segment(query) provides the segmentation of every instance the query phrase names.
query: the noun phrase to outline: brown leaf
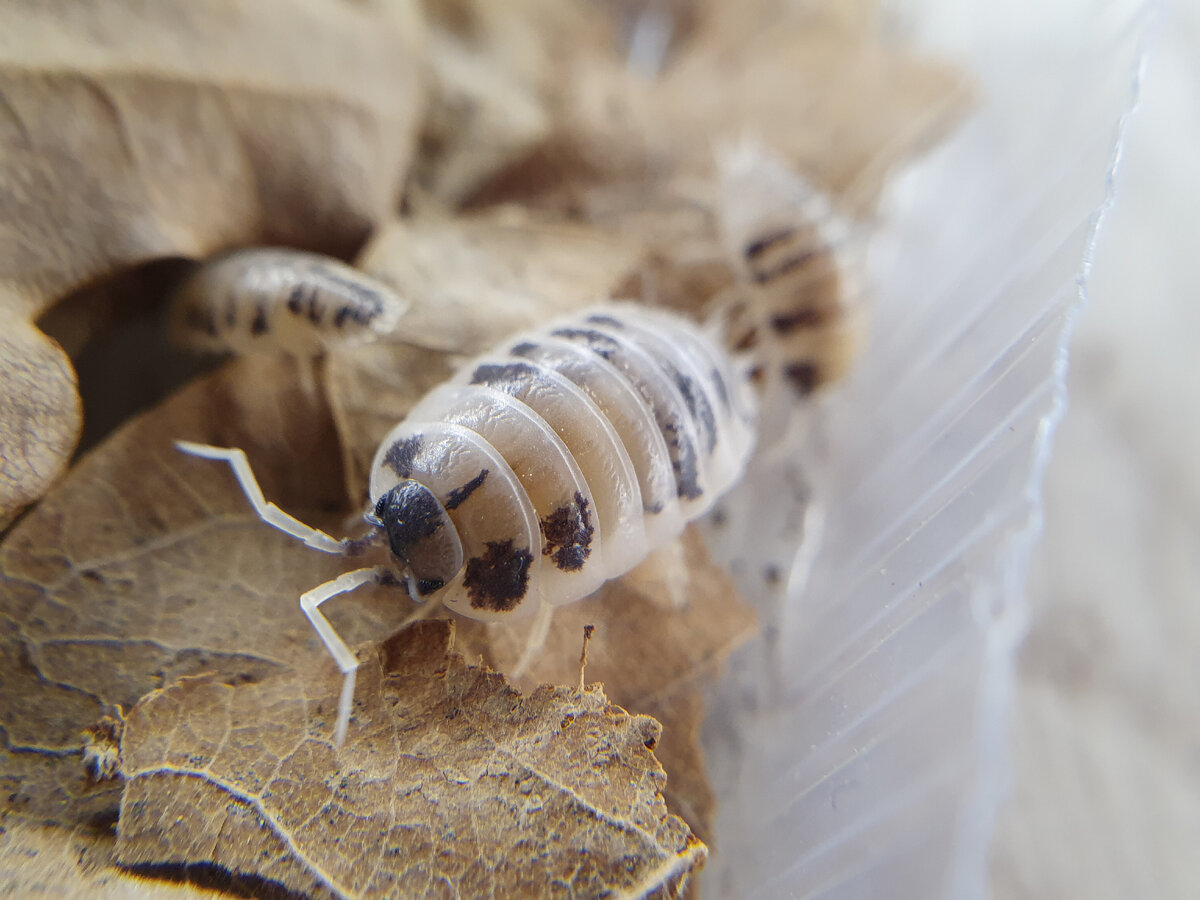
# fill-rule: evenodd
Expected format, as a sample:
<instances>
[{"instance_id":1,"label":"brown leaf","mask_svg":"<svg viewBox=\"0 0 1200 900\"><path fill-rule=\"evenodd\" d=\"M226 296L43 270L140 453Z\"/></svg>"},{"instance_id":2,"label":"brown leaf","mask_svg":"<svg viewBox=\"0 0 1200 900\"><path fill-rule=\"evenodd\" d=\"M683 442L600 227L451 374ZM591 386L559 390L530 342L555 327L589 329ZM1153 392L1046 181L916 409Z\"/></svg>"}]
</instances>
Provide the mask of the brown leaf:
<instances>
[{"instance_id":1,"label":"brown leaf","mask_svg":"<svg viewBox=\"0 0 1200 900\"><path fill-rule=\"evenodd\" d=\"M662 726L662 736L654 751L668 774L668 782L663 792L669 809L686 821L700 840L711 847L715 836L716 795L709 776L701 741L701 730L708 713L703 688L697 684L672 691L669 695L648 698L639 711L658 720Z\"/></svg>"},{"instance_id":2,"label":"brown leaf","mask_svg":"<svg viewBox=\"0 0 1200 900\"><path fill-rule=\"evenodd\" d=\"M684 816L697 833L711 833L712 795L699 762L698 730L704 714L697 690L719 671L730 653L753 634L758 624L751 608L741 600L728 574L712 561L697 530L689 528L683 539L684 572L671 575L681 581L685 604L679 609L659 595L643 593L625 580L611 581L589 598L555 609L543 648L517 683L523 687L545 682L560 684L578 681L578 650L585 623L596 625L588 651L586 680L603 684L613 703L638 712L652 709L680 728L665 732L657 752L669 776L666 793L671 809ZM531 626L527 623L495 624L459 621L457 646L469 659L478 656L495 668L510 672L525 649Z\"/></svg>"},{"instance_id":3,"label":"brown leaf","mask_svg":"<svg viewBox=\"0 0 1200 900\"><path fill-rule=\"evenodd\" d=\"M299 674L235 688L206 678L188 680L147 697L129 715L122 747L126 783L117 849L124 864L208 862L283 884L289 889L341 897L423 896L675 895L706 852L679 818L667 814L660 792L665 776L648 748L659 736L658 722L610 706L601 690L542 687L523 697L500 675L468 664L450 650L455 626L447 621L417 623L388 640L361 668L354 739L339 752L331 746L328 726L341 676L331 662Z\"/></svg>"},{"instance_id":4,"label":"brown leaf","mask_svg":"<svg viewBox=\"0 0 1200 900\"><path fill-rule=\"evenodd\" d=\"M573 80L563 80L565 97L546 137L478 188L469 201L475 207L514 200L593 221L613 221L621 211L631 216L662 203L655 199L673 179L683 174L708 176L715 147L748 138L766 146L857 213L869 213L889 168L933 144L965 110L970 95L961 75L951 67L921 59L890 43L876 16L825 2L786 5L767 0L749 9L743 4L697 3L696 17L658 78L640 80L601 60L588 60Z\"/></svg>"},{"instance_id":5,"label":"brown leaf","mask_svg":"<svg viewBox=\"0 0 1200 900\"><path fill-rule=\"evenodd\" d=\"M414 37L393 31L381 17L357 11L351 3L269 0L232 8L214 0L178 6L116 0L87 4L46 3L24 0L6 11L6 32L23 36L0 50L0 96L4 97L6 151L0 163L1 217L12 240L0 241L0 284L10 284L31 312L93 277L154 257L174 254L198 256L232 243L275 242L348 254L391 209L410 149L417 111L416 59L402 51Z\"/></svg>"},{"instance_id":6,"label":"brown leaf","mask_svg":"<svg viewBox=\"0 0 1200 900\"><path fill-rule=\"evenodd\" d=\"M15 513L42 495L61 474L75 446L81 425L81 409L74 372L67 357L56 343L20 316L0 308L0 531Z\"/></svg>"},{"instance_id":7,"label":"brown leaf","mask_svg":"<svg viewBox=\"0 0 1200 900\"><path fill-rule=\"evenodd\" d=\"M613 27L600 4L566 4L552 0L509 0L502 4L481 0L423 0L430 24L428 50L432 77L428 116L423 123L421 141L423 150L415 168L416 181L425 189L451 206L472 193L479 184L544 140L556 120L569 113L569 97L584 60L602 59L619 68Z\"/></svg>"},{"instance_id":8,"label":"brown leaf","mask_svg":"<svg viewBox=\"0 0 1200 900\"><path fill-rule=\"evenodd\" d=\"M417 36L395 25L401 19L330 0L271 0L234 6L215 0L178 5L112 0L86 4L22 0L7 5L0 55L0 307L7 336L9 317L32 319L70 291L128 267L162 256L201 256L234 243L281 243L349 256L394 207L418 122ZM32 428L8 407L0 411L0 448L6 461L25 460L2 474L15 485L0 492L0 521L44 491L62 469L79 433L79 414L68 366L48 342L35 335L9 339L11 369L47 372L33 393L7 395L43 411Z\"/></svg>"},{"instance_id":9,"label":"brown leaf","mask_svg":"<svg viewBox=\"0 0 1200 900\"><path fill-rule=\"evenodd\" d=\"M477 354L517 331L532 328L552 318L609 297L612 289L634 265L639 252L619 236L597 228L545 221L510 208L482 215L445 219L394 220L379 230L358 260L359 268L389 285L411 305L401 322L396 339L413 345L459 354Z\"/></svg>"},{"instance_id":10,"label":"brown leaf","mask_svg":"<svg viewBox=\"0 0 1200 900\"><path fill-rule=\"evenodd\" d=\"M299 594L345 569L346 561L314 552L259 522L224 466L183 456L170 443L178 437L246 448L267 495L301 518L340 534L346 508L329 414L319 398L305 393L290 363L246 358L190 386L154 410L124 426L84 459L0 544L0 625L0 707L7 744L0 754L0 776L9 788L7 808L23 815L66 824L89 822L115 805L114 784L87 777L81 734L117 704L129 709L147 692L190 673L213 672L221 682L257 681L288 670L324 665L328 659L296 605ZM700 557L688 557L699 583L683 611L672 611L630 590L611 585L607 612L597 613L599 598L561 609L536 675L573 684L580 624L593 619L601 624L588 677L608 679L630 709L655 703L657 688L670 703L673 683L693 683L698 672L709 671L753 620L736 602L727 578ZM364 589L326 604L338 630L351 641L371 640L394 629L411 607L394 589ZM517 636L510 648L494 656L512 660ZM629 659L649 659L646 667L629 667ZM669 754L676 737L670 734L663 745ZM700 809L691 798L677 808Z\"/></svg>"},{"instance_id":11,"label":"brown leaf","mask_svg":"<svg viewBox=\"0 0 1200 900\"><path fill-rule=\"evenodd\" d=\"M191 885L177 884L141 877L116 868L109 860L113 840L93 833L73 831L7 818L0 834L0 895L25 898L88 898L92 900L219 900L230 895L224 892Z\"/></svg>"},{"instance_id":12,"label":"brown leaf","mask_svg":"<svg viewBox=\"0 0 1200 900\"><path fill-rule=\"evenodd\" d=\"M228 681L258 680L271 673L318 664L326 655L296 603L300 593L344 571L346 561L314 552L262 523L254 514L225 466L184 456L171 445L177 437L245 448L268 496L302 518L340 534L347 511L336 442L327 406L303 390L292 364L273 359L245 359L191 385L150 412L126 424L76 466L7 536L0 550L0 712L5 744L0 753L0 777L8 788L0 805L43 820L68 824L86 822L116 803L111 782L93 783L85 777L81 734L114 706L132 707L143 694L188 673L211 672ZM330 602L337 627L353 642L377 638L395 629L409 606L394 590L360 590L346 603Z\"/></svg>"},{"instance_id":13,"label":"brown leaf","mask_svg":"<svg viewBox=\"0 0 1200 900\"><path fill-rule=\"evenodd\" d=\"M817 17L784 17L765 27L751 19L733 15L733 8L717 6L718 13L655 87L656 136L678 145L680 156L701 143L751 136L782 155L800 171L859 211L869 210L888 170L896 163L929 146L963 111L968 95L960 74L948 66L935 64L888 45L875 29L852 28Z\"/></svg>"}]
</instances>

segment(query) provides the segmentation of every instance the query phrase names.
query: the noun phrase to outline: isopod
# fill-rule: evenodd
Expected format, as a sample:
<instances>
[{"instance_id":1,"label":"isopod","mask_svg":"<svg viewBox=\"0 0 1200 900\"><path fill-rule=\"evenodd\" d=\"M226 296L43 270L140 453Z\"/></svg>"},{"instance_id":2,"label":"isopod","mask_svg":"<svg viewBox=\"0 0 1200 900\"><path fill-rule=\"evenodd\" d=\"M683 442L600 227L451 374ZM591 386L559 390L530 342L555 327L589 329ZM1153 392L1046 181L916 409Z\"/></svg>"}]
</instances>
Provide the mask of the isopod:
<instances>
[{"instance_id":1,"label":"isopod","mask_svg":"<svg viewBox=\"0 0 1200 900\"><path fill-rule=\"evenodd\" d=\"M762 147L750 142L726 148L719 158L720 179L719 228L727 257L732 259L736 285L715 300L714 311L725 320L728 346L756 357L751 373L759 387L768 428L781 426L787 410L819 388L842 377L856 353L864 327L861 300L866 293L856 279L864 264L857 258L862 249L853 228L820 190ZM761 442L772 443L772 436L759 434Z\"/></svg>"},{"instance_id":2,"label":"isopod","mask_svg":"<svg viewBox=\"0 0 1200 900\"><path fill-rule=\"evenodd\" d=\"M387 286L341 262L323 255L282 248L239 249L199 266L176 288L172 302L171 336L177 343L200 350L244 354L264 348L302 358L313 357L332 346L349 347L392 333L408 305Z\"/></svg>"},{"instance_id":3,"label":"isopod","mask_svg":"<svg viewBox=\"0 0 1200 900\"><path fill-rule=\"evenodd\" d=\"M179 448L196 456L229 461L246 496L264 521L325 552L350 554L369 541L387 542L391 565L357 569L306 592L299 600L303 611L344 674L334 740L340 746L347 732L358 661L319 609L326 600L367 583L401 580L414 600L434 600L473 620L497 621L576 601L634 567L652 550L671 540L740 478L754 444L756 407L747 376L711 335L682 318L631 304L603 305L510 340L462 367L455 377L427 394L379 445L370 474L370 536L357 540L338 540L291 517L264 498L242 450L179 442Z\"/></svg>"},{"instance_id":4,"label":"isopod","mask_svg":"<svg viewBox=\"0 0 1200 900\"><path fill-rule=\"evenodd\" d=\"M748 145L728 154L721 164L724 198L716 215L734 274L732 289L712 300L713 315L703 328L671 313L628 303L608 303L507 341L462 367L456 376L423 397L380 443L370 470L368 522L373 529L365 538L338 540L295 519L265 499L241 449L177 442L186 453L229 462L244 493L262 520L324 552L353 556L372 543L387 544L390 565L356 569L301 595L301 608L344 674L334 738L339 747L346 737L358 662L319 608L326 600L368 583L403 583L414 601L433 600L473 620L496 621L540 613L543 637L549 609L584 598L671 540L741 478L755 444L776 444L790 404L841 373L857 333L848 270L841 258L843 228L823 194L761 150ZM348 346L389 333L406 305L391 289L338 262L291 251L241 251L200 269L179 293L177 322L203 344L244 352L269 335L296 357L315 357L329 345Z\"/></svg>"}]
</instances>

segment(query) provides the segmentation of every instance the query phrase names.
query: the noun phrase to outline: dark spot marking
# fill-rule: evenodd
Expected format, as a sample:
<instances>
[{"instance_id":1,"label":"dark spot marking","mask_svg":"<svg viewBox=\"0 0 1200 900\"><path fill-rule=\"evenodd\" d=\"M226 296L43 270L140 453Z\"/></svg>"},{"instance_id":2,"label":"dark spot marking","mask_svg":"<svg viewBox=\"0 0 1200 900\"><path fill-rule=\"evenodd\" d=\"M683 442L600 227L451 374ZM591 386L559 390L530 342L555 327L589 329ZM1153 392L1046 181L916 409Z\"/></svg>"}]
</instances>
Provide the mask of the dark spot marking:
<instances>
[{"instance_id":1,"label":"dark spot marking","mask_svg":"<svg viewBox=\"0 0 1200 900\"><path fill-rule=\"evenodd\" d=\"M394 587L406 585L405 581L393 572L387 570L380 572L377 576L379 585Z\"/></svg>"},{"instance_id":2,"label":"dark spot marking","mask_svg":"<svg viewBox=\"0 0 1200 900\"><path fill-rule=\"evenodd\" d=\"M782 575L779 567L773 564L770 564L765 567L763 574L764 579L767 584L773 587L779 585Z\"/></svg>"},{"instance_id":3,"label":"dark spot marking","mask_svg":"<svg viewBox=\"0 0 1200 900\"><path fill-rule=\"evenodd\" d=\"M677 488L677 495L689 499L695 499L704 492L700 489L695 447L682 428L677 417L663 414L655 408L656 420L667 447Z\"/></svg>"},{"instance_id":4,"label":"dark spot marking","mask_svg":"<svg viewBox=\"0 0 1200 900\"><path fill-rule=\"evenodd\" d=\"M726 408L730 408L730 399L727 386L720 372L716 367L710 370L710 381L717 396L720 403Z\"/></svg>"},{"instance_id":5,"label":"dark spot marking","mask_svg":"<svg viewBox=\"0 0 1200 900\"><path fill-rule=\"evenodd\" d=\"M210 309L192 308L187 312L185 320L190 327L214 337L219 334L218 322L214 311Z\"/></svg>"},{"instance_id":6,"label":"dark spot marking","mask_svg":"<svg viewBox=\"0 0 1200 900\"><path fill-rule=\"evenodd\" d=\"M776 315L772 317L771 324L774 330L781 335L786 335L800 329L814 328L824 324L827 319L827 315L825 311L818 309L806 309Z\"/></svg>"},{"instance_id":7,"label":"dark spot marking","mask_svg":"<svg viewBox=\"0 0 1200 900\"><path fill-rule=\"evenodd\" d=\"M385 454L384 461L400 478L409 478L414 460L421 448L421 438L419 434L396 441Z\"/></svg>"},{"instance_id":8,"label":"dark spot marking","mask_svg":"<svg viewBox=\"0 0 1200 900\"><path fill-rule=\"evenodd\" d=\"M423 596L438 591L447 583L441 579L417 579L417 585L418 593Z\"/></svg>"},{"instance_id":9,"label":"dark spot marking","mask_svg":"<svg viewBox=\"0 0 1200 900\"><path fill-rule=\"evenodd\" d=\"M504 364L482 364L475 369L471 381L471 385L486 385L517 397L530 387L538 376L538 369L524 361Z\"/></svg>"},{"instance_id":10,"label":"dark spot marking","mask_svg":"<svg viewBox=\"0 0 1200 900\"><path fill-rule=\"evenodd\" d=\"M696 457L695 448L689 440L678 443L672 459L673 472L676 480L678 496L691 500L699 497L704 493L699 483L699 474Z\"/></svg>"},{"instance_id":11,"label":"dark spot marking","mask_svg":"<svg viewBox=\"0 0 1200 900\"><path fill-rule=\"evenodd\" d=\"M563 338L576 343L582 343L595 353L606 360L611 359L614 353L620 349L620 343L610 336L593 329L562 328L552 332L552 336Z\"/></svg>"},{"instance_id":12,"label":"dark spot marking","mask_svg":"<svg viewBox=\"0 0 1200 900\"><path fill-rule=\"evenodd\" d=\"M715 527L720 528L726 525L728 521L728 515L724 507L718 507L712 511L710 522Z\"/></svg>"},{"instance_id":13,"label":"dark spot marking","mask_svg":"<svg viewBox=\"0 0 1200 900\"><path fill-rule=\"evenodd\" d=\"M656 515L661 514L664 508L664 504L660 502L646 503L644 501L643 510L647 515Z\"/></svg>"},{"instance_id":14,"label":"dark spot marking","mask_svg":"<svg viewBox=\"0 0 1200 900\"><path fill-rule=\"evenodd\" d=\"M309 294L306 315L310 322L315 325L320 325L323 319L324 313L324 306L320 301L319 291L314 288Z\"/></svg>"},{"instance_id":15,"label":"dark spot marking","mask_svg":"<svg viewBox=\"0 0 1200 900\"><path fill-rule=\"evenodd\" d=\"M757 344L759 335L757 328L751 327L746 332L733 346L734 351L744 352L751 349Z\"/></svg>"},{"instance_id":16,"label":"dark spot marking","mask_svg":"<svg viewBox=\"0 0 1200 900\"><path fill-rule=\"evenodd\" d=\"M587 317L585 321L593 324L610 327L618 329L624 329L625 327L623 323L615 317L604 314L594 314Z\"/></svg>"},{"instance_id":17,"label":"dark spot marking","mask_svg":"<svg viewBox=\"0 0 1200 900\"><path fill-rule=\"evenodd\" d=\"M290 291L286 305L290 313L297 314L301 312L304 295L304 287L301 285L297 285Z\"/></svg>"},{"instance_id":18,"label":"dark spot marking","mask_svg":"<svg viewBox=\"0 0 1200 900\"><path fill-rule=\"evenodd\" d=\"M509 354L519 357L528 357L538 350L539 345L535 343L527 341L523 341L510 348Z\"/></svg>"},{"instance_id":19,"label":"dark spot marking","mask_svg":"<svg viewBox=\"0 0 1200 900\"><path fill-rule=\"evenodd\" d=\"M692 419L696 422L704 436L706 453L712 454L717 442L716 423L712 408L702 391L698 390L693 379L668 364L664 363L664 368L667 368L684 400Z\"/></svg>"},{"instance_id":20,"label":"dark spot marking","mask_svg":"<svg viewBox=\"0 0 1200 900\"><path fill-rule=\"evenodd\" d=\"M343 323L348 317L358 324L367 325L382 313L385 304L378 292L361 284L344 278L329 271L321 271L321 278L330 290L346 300L339 311Z\"/></svg>"},{"instance_id":21,"label":"dark spot marking","mask_svg":"<svg viewBox=\"0 0 1200 900\"><path fill-rule=\"evenodd\" d=\"M266 313L264 305L260 302L256 307L255 315L251 325L251 333L256 336L266 333L269 329Z\"/></svg>"},{"instance_id":22,"label":"dark spot marking","mask_svg":"<svg viewBox=\"0 0 1200 900\"><path fill-rule=\"evenodd\" d=\"M510 540L486 542L486 553L481 557L473 557L467 563L463 582L473 608L497 611L509 611L516 607L526 594L529 571L534 556L527 548L514 548L514 541Z\"/></svg>"},{"instance_id":23,"label":"dark spot marking","mask_svg":"<svg viewBox=\"0 0 1200 900\"><path fill-rule=\"evenodd\" d=\"M753 280L759 284L763 284L780 277L804 266L818 255L818 251L807 249L785 258L774 266L753 270Z\"/></svg>"},{"instance_id":24,"label":"dark spot marking","mask_svg":"<svg viewBox=\"0 0 1200 900\"><path fill-rule=\"evenodd\" d=\"M563 571L579 571L590 555L590 545L594 533L588 501L580 492L575 492L573 502L559 508L540 521L544 539L542 554L551 557L556 567Z\"/></svg>"},{"instance_id":25,"label":"dark spot marking","mask_svg":"<svg viewBox=\"0 0 1200 900\"><path fill-rule=\"evenodd\" d=\"M816 364L804 362L790 364L783 370L786 377L801 396L805 396L811 393L820 382L820 371Z\"/></svg>"},{"instance_id":26,"label":"dark spot marking","mask_svg":"<svg viewBox=\"0 0 1200 900\"><path fill-rule=\"evenodd\" d=\"M765 368L761 365L756 365L749 370L747 374L748 380L755 384L760 385L764 382L765 376Z\"/></svg>"},{"instance_id":27,"label":"dark spot marking","mask_svg":"<svg viewBox=\"0 0 1200 900\"><path fill-rule=\"evenodd\" d=\"M490 471L484 468L476 477L460 487L450 491L444 503L444 509L449 510L455 509L460 505L477 489L483 484Z\"/></svg>"},{"instance_id":28,"label":"dark spot marking","mask_svg":"<svg viewBox=\"0 0 1200 900\"><path fill-rule=\"evenodd\" d=\"M796 231L792 228L788 227L770 233L747 244L744 250L744 257L749 260L754 260L773 247L789 240Z\"/></svg>"}]
</instances>

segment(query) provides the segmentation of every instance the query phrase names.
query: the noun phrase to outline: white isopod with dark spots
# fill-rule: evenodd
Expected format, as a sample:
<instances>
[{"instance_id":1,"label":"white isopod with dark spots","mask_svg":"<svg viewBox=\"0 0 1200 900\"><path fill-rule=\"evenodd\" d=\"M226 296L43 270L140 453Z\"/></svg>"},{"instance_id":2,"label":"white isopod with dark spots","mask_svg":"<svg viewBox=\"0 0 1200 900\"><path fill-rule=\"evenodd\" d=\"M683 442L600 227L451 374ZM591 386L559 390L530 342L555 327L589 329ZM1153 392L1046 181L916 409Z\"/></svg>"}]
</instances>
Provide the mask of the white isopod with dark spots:
<instances>
[{"instance_id":1,"label":"white isopod with dark spots","mask_svg":"<svg viewBox=\"0 0 1200 900\"><path fill-rule=\"evenodd\" d=\"M331 346L349 347L392 333L408 305L390 287L343 263L323 255L284 248L250 248L233 251L197 266L176 288L172 300L171 334L177 343L201 350L245 354L264 348L301 357L315 356Z\"/></svg>"},{"instance_id":2,"label":"white isopod with dark spots","mask_svg":"<svg viewBox=\"0 0 1200 900\"><path fill-rule=\"evenodd\" d=\"M414 599L434 599L466 617L492 622L583 599L607 580L628 572L652 550L671 540L741 477L755 439L755 403L746 374L705 331L676 316L629 304L608 304L515 338L464 366L456 377L426 395L379 445L370 476L372 534L364 539L339 541L292 518L264 499L242 451L180 442L185 452L230 461L248 498L265 521L329 553L354 553L366 542L387 541L394 566L354 570L303 595L301 606L345 675L335 739L340 745L348 725L357 661L318 608L325 600L366 583L402 579Z\"/></svg>"}]
</instances>

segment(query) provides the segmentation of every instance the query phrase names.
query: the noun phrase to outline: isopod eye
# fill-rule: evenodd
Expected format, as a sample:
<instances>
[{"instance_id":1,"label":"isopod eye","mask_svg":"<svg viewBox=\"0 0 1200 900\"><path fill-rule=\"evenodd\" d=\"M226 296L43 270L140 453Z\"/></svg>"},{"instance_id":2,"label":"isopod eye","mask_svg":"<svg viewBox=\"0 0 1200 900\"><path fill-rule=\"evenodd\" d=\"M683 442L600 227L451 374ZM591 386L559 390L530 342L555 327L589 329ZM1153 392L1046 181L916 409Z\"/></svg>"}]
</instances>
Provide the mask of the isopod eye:
<instances>
[{"instance_id":1,"label":"isopod eye","mask_svg":"<svg viewBox=\"0 0 1200 900\"><path fill-rule=\"evenodd\" d=\"M419 594L426 595L438 591L457 574L463 565L463 550L458 534L444 507L428 488L414 480L402 480L379 498L374 514L382 522L392 553L412 577Z\"/></svg>"}]
</instances>

